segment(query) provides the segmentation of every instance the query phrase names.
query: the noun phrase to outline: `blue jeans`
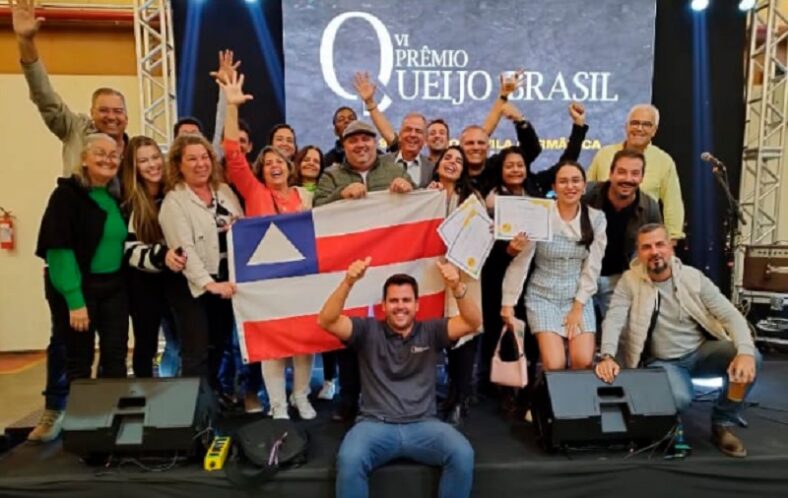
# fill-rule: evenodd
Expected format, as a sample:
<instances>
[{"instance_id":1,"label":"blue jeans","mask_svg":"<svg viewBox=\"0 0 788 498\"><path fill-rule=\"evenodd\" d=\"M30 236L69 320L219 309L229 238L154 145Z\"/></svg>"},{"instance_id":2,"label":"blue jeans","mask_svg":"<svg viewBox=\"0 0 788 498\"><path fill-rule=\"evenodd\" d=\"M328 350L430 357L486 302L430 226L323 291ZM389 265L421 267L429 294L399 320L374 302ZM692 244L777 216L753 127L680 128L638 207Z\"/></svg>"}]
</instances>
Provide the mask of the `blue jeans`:
<instances>
[{"instance_id":1,"label":"blue jeans","mask_svg":"<svg viewBox=\"0 0 788 498\"><path fill-rule=\"evenodd\" d=\"M363 498L369 496L368 477L373 470L397 458L407 458L420 463L443 468L438 494L439 498L460 498L470 496L473 477L474 451L466 438L450 425L435 419L403 424L397 424L368 420L362 420L356 423L346 435L340 447L337 462L336 498Z\"/></svg>"},{"instance_id":2,"label":"blue jeans","mask_svg":"<svg viewBox=\"0 0 788 498\"><path fill-rule=\"evenodd\" d=\"M616 286L622 274L621 273L608 276L599 276L597 284L597 291L594 296L594 300L599 310L599 318L600 322L603 320L607 311L608 307Z\"/></svg>"},{"instance_id":3,"label":"blue jeans","mask_svg":"<svg viewBox=\"0 0 788 498\"><path fill-rule=\"evenodd\" d=\"M166 307L161 323L161 327L165 340L165 345L160 362L159 369L159 377L175 377L179 376L181 367L180 350L180 340L176 330L170 309Z\"/></svg>"},{"instance_id":4,"label":"blue jeans","mask_svg":"<svg viewBox=\"0 0 788 498\"><path fill-rule=\"evenodd\" d=\"M732 341L714 340L707 340L695 351L681 358L669 360L659 360L653 359L647 362L647 367L661 367L665 369L678 411L682 411L689 407L694 397L692 378L715 377L723 377L723 387L712 411L712 425L736 425L744 403L731 401L727 397L727 391L728 381L727 370L732 360L737 354L736 348ZM760 374L762 362L761 356L756 349L755 353L756 367L756 374ZM746 398L753 386L754 382L748 386L744 399Z\"/></svg>"}]
</instances>

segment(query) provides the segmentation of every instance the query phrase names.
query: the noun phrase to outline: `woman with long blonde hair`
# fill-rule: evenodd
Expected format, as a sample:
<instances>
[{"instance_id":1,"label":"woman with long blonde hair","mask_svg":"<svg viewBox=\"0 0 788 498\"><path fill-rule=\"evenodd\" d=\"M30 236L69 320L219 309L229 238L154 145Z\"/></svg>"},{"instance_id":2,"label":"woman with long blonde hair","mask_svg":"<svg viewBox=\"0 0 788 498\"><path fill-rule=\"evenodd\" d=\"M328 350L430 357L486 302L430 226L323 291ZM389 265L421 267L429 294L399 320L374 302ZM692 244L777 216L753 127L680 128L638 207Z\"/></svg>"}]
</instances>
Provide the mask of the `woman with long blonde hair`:
<instances>
[{"instance_id":1,"label":"woman with long blonde hair","mask_svg":"<svg viewBox=\"0 0 788 498\"><path fill-rule=\"evenodd\" d=\"M159 329L164 318L169 316L166 296L164 292L164 281L167 272L179 272L183 270L186 260L185 255L179 255L177 248L170 248L166 245L158 218L159 210L164 194L164 159L160 149L154 140L145 136L138 136L131 139L126 147L121 167L121 178L124 195L123 207L128 219L128 236L126 241L124 258L129 270L127 274L130 312L135 340L132 364L135 377L153 377L153 361L157 350ZM167 323L164 329L170 331L168 343L172 343L172 323Z\"/></svg>"}]
</instances>

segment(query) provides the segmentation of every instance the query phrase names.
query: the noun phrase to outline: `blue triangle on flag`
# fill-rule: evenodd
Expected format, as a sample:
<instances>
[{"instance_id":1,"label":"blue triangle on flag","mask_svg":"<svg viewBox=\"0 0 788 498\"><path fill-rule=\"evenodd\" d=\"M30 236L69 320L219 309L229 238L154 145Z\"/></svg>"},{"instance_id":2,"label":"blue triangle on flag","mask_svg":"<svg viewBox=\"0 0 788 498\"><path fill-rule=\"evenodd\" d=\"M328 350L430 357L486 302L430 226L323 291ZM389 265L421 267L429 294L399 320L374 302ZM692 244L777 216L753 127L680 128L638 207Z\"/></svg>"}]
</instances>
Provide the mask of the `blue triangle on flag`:
<instances>
[{"instance_id":1,"label":"blue triangle on flag","mask_svg":"<svg viewBox=\"0 0 788 498\"><path fill-rule=\"evenodd\" d=\"M245 282L306 275L318 273L314 225L311 211L306 212L242 219L233 224L232 231L236 282ZM281 232L291 245L288 249L291 254L294 249L304 257L299 259L291 257L282 262L276 262L275 258L260 258L260 253L255 253L269 230ZM257 256L252 260L253 255ZM263 263L258 262L262 259Z\"/></svg>"}]
</instances>

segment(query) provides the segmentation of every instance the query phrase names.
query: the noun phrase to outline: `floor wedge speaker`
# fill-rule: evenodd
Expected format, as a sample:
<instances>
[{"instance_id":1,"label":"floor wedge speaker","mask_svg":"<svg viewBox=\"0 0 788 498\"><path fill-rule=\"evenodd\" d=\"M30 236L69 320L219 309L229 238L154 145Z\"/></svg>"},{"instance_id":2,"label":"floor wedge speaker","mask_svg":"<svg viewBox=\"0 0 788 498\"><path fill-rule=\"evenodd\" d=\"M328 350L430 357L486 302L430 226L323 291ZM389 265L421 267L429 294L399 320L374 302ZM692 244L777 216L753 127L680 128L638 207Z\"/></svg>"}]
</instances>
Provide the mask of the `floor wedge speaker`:
<instances>
[{"instance_id":1,"label":"floor wedge speaker","mask_svg":"<svg viewBox=\"0 0 788 498\"><path fill-rule=\"evenodd\" d=\"M662 439L676 423L676 409L666 373L661 368L623 370L612 384L607 384L598 379L593 371L571 371L547 372L541 382L536 388L533 413L540 441L548 449L568 448L578 446L610 446L616 444L640 444Z\"/></svg>"},{"instance_id":2,"label":"floor wedge speaker","mask_svg":"<svg viewBox=\"0 0 788 498\"><path fill-rule=\"evenodd\" d=\"M216 401L207 385L198 378L155 378L151 379L110 379L78 380L71 383L63 426L63 446L65 450L85 458L106 454L123 455L149 455L178 453L182 455L191 455L200 450L200 435L211 425L218 411Z\"/></svg>"}]
</instances>

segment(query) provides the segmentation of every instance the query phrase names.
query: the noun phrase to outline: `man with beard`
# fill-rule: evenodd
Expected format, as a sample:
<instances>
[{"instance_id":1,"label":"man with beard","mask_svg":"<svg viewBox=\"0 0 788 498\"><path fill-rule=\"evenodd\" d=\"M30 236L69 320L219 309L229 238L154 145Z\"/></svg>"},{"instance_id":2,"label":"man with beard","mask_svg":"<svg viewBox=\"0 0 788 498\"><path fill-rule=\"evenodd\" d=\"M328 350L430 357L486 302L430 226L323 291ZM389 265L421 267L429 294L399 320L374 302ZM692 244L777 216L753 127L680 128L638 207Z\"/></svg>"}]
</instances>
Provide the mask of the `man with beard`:
<instances>
[{"instance_id":1,"label":"man with beard","mask_svg":"<svg viewBox=\"0 0 788 498\"><path fill-rule=\"evenodd\" d=\"M392 275L384 282L382 307L385 319L349 317L342 314L347 299L355 283L363 277L371 263L371 257L351 263L344 279L323 305L318 320L320 325L345 343L358 355L362 385L362 404L359 418L343 440L338 453L337 464L336 497L368 497L368 477L373 470L397 458L407 458L423 464L443 467L438 496L458 498L470 496L473 475L474 453L469 441L449 424L436 419L436 397L435 365L442 350L462 337L477 330L481 323L481 313L474 300L467 297L467 286L460 281L459 269L448 263L437 263L446 288L457 300L459 314L449 319L445 318L421 322L414 319L418 310L418 283L412 276L403 274Z\"/></svg>"},{"instance_id":2,"label":"man with beard","mask_svg":"<svg viewBox=\"0 0 788 498\"><path fill-rule=\"evenodd\" d=\"M375 102L374 95L376 88L368 73L357 72L354 77L354 86L359 97L364 103L366 109L379 132L388 145L388 149L393 156L396 163L403 167L412 179L417 187L424 188L431 182L434 165L421 151L427 139L427 122L425 117L421 114L413 112L405 115L403 119L398 133L394 133L391 124Z\"/></svg>"},{"instance_id":3,"label":"man with beard","mask_svg":"<svg viewBox=\"0 0 788 498\"><path fill-rule=\"evenodd\" d=\"M368 192L386 190L396 193L405 193L413 190L413 183L407 173L388 156L378 157L374 129L366 122L355 120L344 129L342 143L345 154L344 162L327 167L319 179L312 204L316 207L343 199L354 199L363 198ZM339 405L332 418L336 421L341 422L353 420L358 410L358 402L360 390L358 364L355 354L347 350L343 350L338 353L339 380L341 385Z\"/></svg>"},{"instance_id":4,"label":"man with beard","mask_svg":"<svg viewBox=\"0 0 788 498\"><path fill-rule=\"evenodd\" d=\"M659 127L659 111L651 104L640 104L634 106L630 111L625 125L626 137L624 142L610 145L599 149L587 171L588 181L602 181L607 180L611 159L616 152L622 149L632 149L643 153L649 166L648 172L644 174L641 190L660 202L664 211L664 220L674 244L685 237L684 230L685 211L676 166L669 154L652 143Z\"/></svg>"},{"instance_id":5,"label":"man with beard","mask_svg":"<svg viewBox=\"0 0 788 498\"><path fill-rule=\"evenodd\" d=\"M667 228L660 224L646 224L639 229L637 235L637 259L622 276L615 289L603 326L601 350L602 359L595 367L596 375L605 382L611 383L621 370L615 356L618 351L624 368L637 368L642 362L647 367L661 367L666 371L677 409L681 412L690 406L694 396L692 376L724 377L723 388L712 410L712 440L721 451L729 456L744 457L747 453L744 444L730 429L739 422L739 416L760 365L760 356L755 348L747 321L710 280L697 269L685 265L675 256Z\"/></svg>"},{"instance_id":6,"label":"man with beard","mask_svg":"<svg viewBox=\"0 0 788 498\"><path fill-rule=\"evenodd\" d=\"M635 254L635 242L637 231L641 226L650 223L661 223L662 219L657 201L639 190L646 167L645 158L641 152L624 148L614 155L610 168L609 180L589 185L587 192L584 197L589 206L603 211L607 219L606 229L608 242L602 264L597 292L594 298L600 311L600 317L604 318L613 290L621 275L629 266L629 262Z\"/></svg>"}]
</instances>

